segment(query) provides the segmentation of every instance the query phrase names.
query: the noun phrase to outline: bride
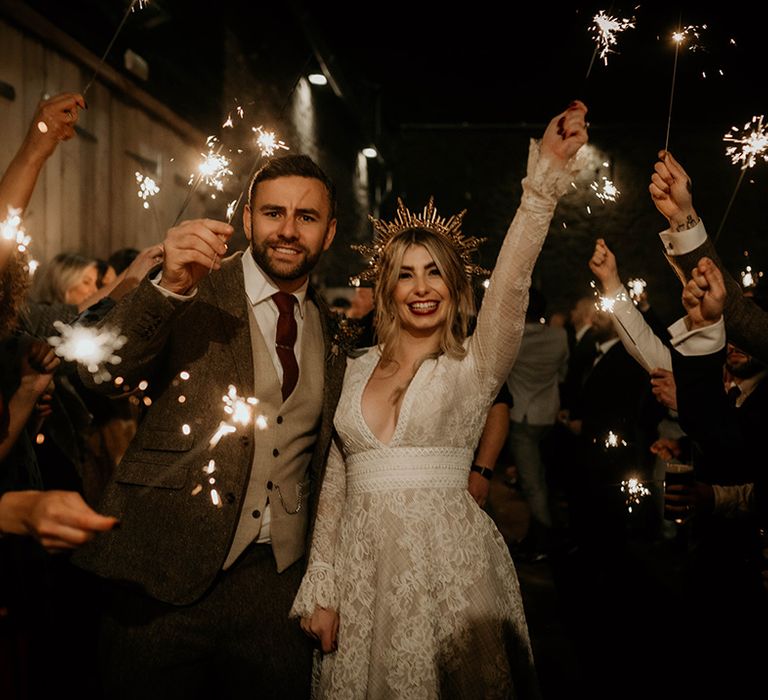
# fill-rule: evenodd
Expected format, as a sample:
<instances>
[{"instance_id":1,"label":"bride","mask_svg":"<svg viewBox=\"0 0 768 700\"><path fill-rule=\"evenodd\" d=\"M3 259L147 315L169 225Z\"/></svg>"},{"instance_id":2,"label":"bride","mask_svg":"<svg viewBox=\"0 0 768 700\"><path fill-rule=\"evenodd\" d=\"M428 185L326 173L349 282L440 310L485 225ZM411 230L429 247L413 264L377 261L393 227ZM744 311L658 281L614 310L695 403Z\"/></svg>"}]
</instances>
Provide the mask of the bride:
<instances>
[{"instance_id":1,"label":"bride","mask_svg":"<svg viewBox=\"0 0 768 700\"><path fill-rule=\"evenodd\" d=\"M471 273L477 269L470 258L480 242L461 233L461 214L447 219L438 215L431 200L420 216L400 204L393 222L375 221L376 239L368 248L369 266L361 276L375 279L377 346L348 361L342 394L335 417L336 436L326 468L307 569L291 611L308 634L318 640L324 654L318 661L316 695L325 698L537 698L538 688L516 571L502 536L466 490L473 457L490 405L513 365L520 344L532 272L558 199L572 181L576 151L587 141L584 103L575 102L550 122L540 142L532 141L521 203L504 241L472 335L467 339L467 324L474 312Z\"/></svg>"}]
</instances>

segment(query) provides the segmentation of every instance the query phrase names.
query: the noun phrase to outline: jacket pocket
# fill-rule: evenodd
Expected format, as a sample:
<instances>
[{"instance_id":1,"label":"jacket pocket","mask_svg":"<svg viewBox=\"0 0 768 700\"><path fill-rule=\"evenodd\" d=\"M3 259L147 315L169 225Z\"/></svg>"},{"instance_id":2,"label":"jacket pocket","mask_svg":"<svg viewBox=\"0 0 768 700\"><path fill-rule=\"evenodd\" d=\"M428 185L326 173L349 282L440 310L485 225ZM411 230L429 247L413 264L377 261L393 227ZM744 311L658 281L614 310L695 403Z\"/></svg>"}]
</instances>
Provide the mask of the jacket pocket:
<instances>
[{"instance_id":1,"label":"jacket pocket","mask_svg":"<svg viewBox=\"0 0 768 700\"><path fill-rule=\"evenodd\" d=\"M182 489L187 480L190 465L187 456L193 445L193 436L184 434L180 431L144 430L137 437L138 445L135 450L129 450L115 471L115 480L119 483L173 489Z\"/></svg>"}]
</instances>

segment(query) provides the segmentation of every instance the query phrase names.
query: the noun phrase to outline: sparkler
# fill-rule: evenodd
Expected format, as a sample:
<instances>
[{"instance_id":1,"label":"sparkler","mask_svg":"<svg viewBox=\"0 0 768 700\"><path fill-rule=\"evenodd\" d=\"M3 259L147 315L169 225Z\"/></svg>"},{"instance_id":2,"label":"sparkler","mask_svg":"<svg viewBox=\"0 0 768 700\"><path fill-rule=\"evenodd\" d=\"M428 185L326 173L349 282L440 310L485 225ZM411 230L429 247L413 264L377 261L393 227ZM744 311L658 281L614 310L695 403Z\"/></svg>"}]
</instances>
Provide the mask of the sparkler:
<instances>
[{"instance_id":1,"label":"sparkler","mask_svg":"<svg viewBox=\"0 0 768 700\"><path fill-rule=\"evenodd\" d=\"M613 182L604 176L602 178L602 184L597 181L593 181L590 186L599 200L603 202L608 201L615 202L620 193Z\"/></svg>"},{"instance_id":2,"label":"sparkler","mask_svg":"<svg viewBox=\"0 0 768 700\"><path fill-rule=\"evenodd\" d=\"M261 126L257 127L252 127L252 131L257 134L256 143L259 149L261 158L272 157L277 150L290 150L288 146L281 140L277 136L274 132L266 130ZM247 187L254 175L261 162L260 159L255 162L250 174L246 182L246 188L242 189L237 199L227 207L227 223L230 223L246 191Z\"/></svg>"},{"instance_id":3,"label":"sparkler","mask_svg":"<svg viewBox=\"0 0 768 700\"><path fill-rule=\"evenodd\" d=\"M83 90L81 95L85 96L98 75L101 67L104 63L115 41L120 33L128 18L137 8L141 11L149 2L149 0L132 0L107 47L104 53L98 63L91 78Z\"/></svg>"},{"instance_id":4,"label":"sparkler","mask_svg":"<svg viewBox=\"0 0 768 700\"><path fill-rule=\"evenodd\" d=\"M111 379L111 373L106 369L107 364L115 365L121 363L121 358L114 353L123 346L127 339L115 330L107 327L96 328L76 324L72 326L56 320L53 325L60 335L51 337L46 340L53 347L56 354L68 361L72 361L84 365L93 376L94 380L97 384Z\"/></svg>"},{"instance_id":5,"label":"sparkler","mask_svg":"<svg viewBox=\"0 0 768 700\"><path fill-rule=\"evenodd\" d=\"M617 52L611 47L617 46L617 40L616 36L627 29L635 27L635 18L627 19L611 16L600 10L593 18L593 22L589 29L596 43L596 46L592 56L586 76L588 78L598 52L605 66L607 64L608 58L608 54Z\"/></svg>"},{"instance_id":6,"label":"sparkler","mask_svg":"<svg viewBox=\"0 0 768 700\"><path fill-rule=\"evenodd\" d=\"M135 172L136 181L139 187L137 194L138 197L143 200L143 209L150 209L149 198L153 197L159 193L160 189L156 182L151 177L142 175L139 171Z\"/></svg>"},{"instance_id":7,"label":"sparkler","mask_svg":"<svg viewBox=\"0 0 768 700\"><path fill-rule=\"evenodd\" d=\"M207 153L201 153L202 160L198 166L196 173L191 174L188 183L190 187L184 202L178 213L173 225L176 226L179 222L194 193L202 181L219 191L223 191L224 180L234 172L229 168L230 160L221 154L222 143L214 149L214 145L219 141L215 136L211 135L206 139Z\"/></svg>"},{"instance_id":8,"label":"sparkler","mask_svg":"<svg viewBox=\"0 0 768 700\"><path fill-rule=\"evenodd\" d=\"M19 252L25 252L31 241L31 237L26 234L21 217L22 209L8 206L8 215L6 219L0 223L0 239L15 243Z\"/></svg>"},{"instance_id":9,"label":"sparkler","mask_svg":"<svg viewBox=\"0 0 768 700\"><path fill-rule=\"evenodd\" d=\"M621 446L626 448L627 444L620 436L616 434L611 431L609 431L604 443L606 449L615 448Z\"/></svg>"},{"instance_id":10,"label":"sparkler","mask_svg":"<svg viewBox=\"0 0 768 700\"><path fill-rule=\"evenodd\" d=\"M270 131L264 130L262 126L252 128L253 132L258 134L256 141L261 153L262 157L270 157L274 155L275 151L282 149L286 150L290 150L288 146L281 140L277 136L274 132Z\"/></svg>"},{"instance_id":11,"label":"sparkler","mask_svg":"<svg viewBox=\"0 0 768 700\"><path fill-rule=\"evenodd\" d=\"M638 479L634 477L621 482L621 490L625 495L625 504L630 514L634 505L639 505L644 498L650 495L650 490Z\"/></svg>"},{"instance_id":12,"label":"sparkler","mask_svg":"<svg viewBox=\"0 0 768 700\"><path fill-rule=\"evenodd\" d=\"M675 45L675 51L671 87L668 119L664 150L668 150L669 139L671 124L673 101L675 92L676 74L680 45L687 40L689 41L688 47L692 52L701 47L697 42L700 37L700 33L702 29L706 29L706 25L688 25L683 28L673 32L671 38Z\"/></svg>"},{"instance_id":13,"label":"sparkler","mask_svg":"<svg viewBox=\"0 0 768 700\"><path fill-rule=\"evenodd\" d=\"M210 447L215 447L221 438L236 431L237 425L246 426L254 420L253 409L259 402L255 397L242 397L238 395L237 390L233 385L229 385L227 394L222 397L225 413L231 417L229 421L221 421L216 431L209 442ZM268 425L266 416L260 415L254 421L258 429L266 429Z\"/></svg>"},{"instance_id":14,"label":"sparkler","mask_svg":"<svg viewBox=\"0 0 768 700\"><path fill-rule=\"evenodd\" d=\"M630 297L636 305L640 298L645 291L647 284L645 280L641 278L633 278L628 281L627 285L629 289Z\"/></svg>"},{"instance_id":15,"label":"sparkler","mask_svg":"<svg viewBox=\"0 0 768 700\"><path fill-rule=\"evenodd\" d=\"M218 140L212 136L207 139L208 153L200 155L204 158L198 167L198 176L203 182L219 191L223 191L224 183L225 178L233 174L233 171L229 168L230 164L230 160L225 156L220 153L221 145L215 152L213 146ZM195 178L194 172L190 177L189 184L191 185Z\"/></svg>"},{"instance_id":16,"label":"sparkler","mask_svg":"<svg viewBox=\"0 0 768 700\"><path fill-rule=\"evenodd\" d=\"M733 164L741 164L741 172L714 239L718 240L724 224L747 170L753 168L761 158L764 162L768 162L768 126L764 122L764 115L752 116L751 121L746 123L740 132L735 125L724 135L723 141L730 144L726 149L726 155L731 158Z\"/></svg>"},{"instance_id":17,"label":"sparkler","mask_svg":"<svg viewBox=\"0 0 768 700\"><path fill-rule=\"evenodd\" d=\"M749 251L745 250L744 255L747 260L747 263L744 270L741 271L741 279L742 285L746 290L757 286L759 280L763 275L762 271L753 270L749 260Z\"/></svg>"}]
</instances>

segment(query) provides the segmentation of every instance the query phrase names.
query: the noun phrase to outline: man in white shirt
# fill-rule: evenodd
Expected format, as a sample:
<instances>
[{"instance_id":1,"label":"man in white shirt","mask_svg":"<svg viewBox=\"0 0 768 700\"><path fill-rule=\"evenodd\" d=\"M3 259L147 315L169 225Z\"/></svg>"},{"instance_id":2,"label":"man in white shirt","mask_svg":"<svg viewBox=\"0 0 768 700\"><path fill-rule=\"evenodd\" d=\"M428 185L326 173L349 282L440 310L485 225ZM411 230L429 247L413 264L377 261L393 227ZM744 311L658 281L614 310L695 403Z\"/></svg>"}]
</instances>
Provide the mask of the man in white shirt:
<instances>
[{"instance_id":1,"label":"man in white shirt","mask_svg":"<svg viewBox=\"0 0 768 700\"><path fill-rule=\"evenodd\" d=\"M513 462L517 468L521 488L530 508L529 528L524 541L523 554L535 562L543 558L548 547L548 535L553 525L547 482L546 467L542 457L541 444L555 423L560 404L559 385L566 377L569 353L567 336L563 328L549 326L542 322L546 308L544 296L538 289L531 288L525 326L518 355L507 381L507 385L513 398L513 404L510 410L511 426L509 438Z\"/></svg>"}]
</instances>

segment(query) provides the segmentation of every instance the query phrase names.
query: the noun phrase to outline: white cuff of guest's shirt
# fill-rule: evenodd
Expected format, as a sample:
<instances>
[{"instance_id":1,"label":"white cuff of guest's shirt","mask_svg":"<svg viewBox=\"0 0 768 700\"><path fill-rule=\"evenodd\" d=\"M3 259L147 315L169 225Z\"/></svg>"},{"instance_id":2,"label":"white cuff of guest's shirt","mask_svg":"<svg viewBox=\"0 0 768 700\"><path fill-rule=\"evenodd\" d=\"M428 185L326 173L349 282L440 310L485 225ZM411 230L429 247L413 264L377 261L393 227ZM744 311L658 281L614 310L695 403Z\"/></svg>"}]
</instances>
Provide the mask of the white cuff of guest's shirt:
<instances>
[{"instance_id":1,"label":"white cuff of guest's shirt","mask_svg":"<svg viewBox=\"0 0 768 700\"><path fill-rule=\"evenodd\" d=\"M671 337L670 341L673 347L684 356L695 356L711 354L720 350L725 347L726 338L724 322L722 316L718 321L711 325L695 329L690 329L688 323L688 317L686 316L677 321L668 328Z\"/></svg>"},{"instance_id":2,"label":"white cuff of guest's shirt","mask_svg":"<svg viewBox=\"0 0 768 700\"><path fill-rule=\"evenodd\" d=\"M673 231L669 229L662 231L659 235L664 246L665 252L670 256L677 256L686 254L691 252L703 244L707 238L707 234L702 219L692 228L682 231Z\"/></svg>"},{"instance_id":3,"label":"white cuff of guest's shirt","mask_svg":"<svg viewBox=\"0 0 768 700\"><path fill-rule=\"evenodd\" d=\"M182 295L171 291L159 285L162 278L162 270L154 277L150 281L164 296L183 301L192 299L197 293L197 288L194 288L190 294L186 295Z\"/></svg>"}]
</instances>

